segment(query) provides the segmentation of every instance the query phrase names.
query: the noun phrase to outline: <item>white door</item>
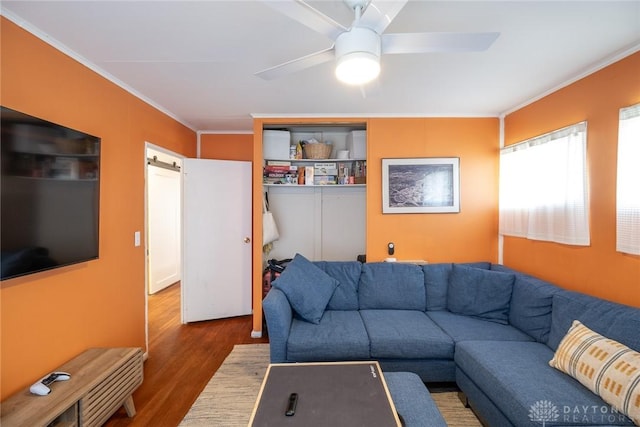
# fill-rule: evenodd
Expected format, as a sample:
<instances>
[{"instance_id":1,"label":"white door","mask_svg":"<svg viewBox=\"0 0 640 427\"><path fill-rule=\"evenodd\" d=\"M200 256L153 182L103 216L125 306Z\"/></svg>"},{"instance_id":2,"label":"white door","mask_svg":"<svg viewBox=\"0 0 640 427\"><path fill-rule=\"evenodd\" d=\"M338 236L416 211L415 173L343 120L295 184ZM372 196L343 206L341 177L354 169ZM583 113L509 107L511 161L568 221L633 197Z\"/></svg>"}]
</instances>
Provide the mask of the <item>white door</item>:
<instances>
[{"instance_id":1,"label":"white door","mask_svg":"<svg viewBox=\"0 0 640 427\"><path fill-rule=\"evenodd\" d=\"M147 192L148 208L148 237L149 293L153 294L180 280L181 276L181 239L180 235L181 223L181 183L179 170L172 170L148 164L147 170L148 182Z\"/></svg>"},{"instance_id":2,"label":"white door","mask_svg":"<svg viewBox=\"0 0 640 427\"><path fill-rule=\"evenodd\" d=\"M251 287L252 255L251 235L252 229L252 171L250 162L196 159L186 159L183 163L183 234L182 323L251 314Z\"/></svg>"}]
</instances>

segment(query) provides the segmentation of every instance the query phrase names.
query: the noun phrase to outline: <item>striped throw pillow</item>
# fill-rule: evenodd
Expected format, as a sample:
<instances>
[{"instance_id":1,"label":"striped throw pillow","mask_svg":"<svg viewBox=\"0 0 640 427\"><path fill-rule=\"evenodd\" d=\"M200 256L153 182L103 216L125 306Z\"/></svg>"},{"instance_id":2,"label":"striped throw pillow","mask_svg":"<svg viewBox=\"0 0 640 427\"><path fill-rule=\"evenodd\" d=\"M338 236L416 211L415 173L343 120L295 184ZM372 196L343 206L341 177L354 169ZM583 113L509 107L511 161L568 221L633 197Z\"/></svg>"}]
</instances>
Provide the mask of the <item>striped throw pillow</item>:
<instances>
[{"instance_id":1,"label":"striped throw pillow","mask_svg":"<svg viewBox=\"0 0 640 427\"><path fill-rule=\"evenodd\" d=\"M591 330L575 319L573 324L560 343L556 352L549 365L571 376L598 395L606 402L629 417L635 424L640 425L640 353L635 351L620 343L605 337Z\"/></svg>"}]
</instances>

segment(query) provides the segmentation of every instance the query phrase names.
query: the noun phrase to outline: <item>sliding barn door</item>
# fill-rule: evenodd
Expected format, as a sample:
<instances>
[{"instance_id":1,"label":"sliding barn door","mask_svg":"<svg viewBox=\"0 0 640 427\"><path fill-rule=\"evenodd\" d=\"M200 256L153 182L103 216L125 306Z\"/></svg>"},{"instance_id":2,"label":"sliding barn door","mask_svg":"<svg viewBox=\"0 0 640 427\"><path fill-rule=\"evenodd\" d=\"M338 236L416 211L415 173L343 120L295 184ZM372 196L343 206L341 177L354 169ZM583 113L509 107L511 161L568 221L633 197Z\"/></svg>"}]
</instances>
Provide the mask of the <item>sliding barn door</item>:
<instances>
[{"instance_id":1,"label":"sliding barn door","mask_svg":"<svg viewBox=\"0 0 640 427\"><path fill-rule=\"evenodd\" d=\"M147 165L148 241L149 293L153 294L181 280L181 238L180 234L181 224L181 181L180 170L172 170L152 165Z\"/></svg>"}]
</instances>

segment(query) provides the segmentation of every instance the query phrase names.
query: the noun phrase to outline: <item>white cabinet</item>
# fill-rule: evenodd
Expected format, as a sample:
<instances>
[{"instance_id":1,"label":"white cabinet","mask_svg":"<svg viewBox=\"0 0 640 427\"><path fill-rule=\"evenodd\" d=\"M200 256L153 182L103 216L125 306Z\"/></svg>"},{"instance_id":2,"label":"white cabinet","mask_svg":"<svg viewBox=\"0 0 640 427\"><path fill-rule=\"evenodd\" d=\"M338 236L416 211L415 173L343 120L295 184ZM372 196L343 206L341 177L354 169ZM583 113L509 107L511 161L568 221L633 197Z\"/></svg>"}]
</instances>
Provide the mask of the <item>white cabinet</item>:
<instances>
[{"instance_id":1,"label":"white cabinet","mask_svg":"<svg viewBox=\"0 0 640 427\"><path fill-rule=\"evenodd\" d=\"M269 254L269 258L283 259L292 257L297 252L312 260L343 261L355 261L358 255L365 253L365 228L366 188L362 186L292 186L283 185L268 187L268 196L270 208L276 220L281 238L273 244L273 249Z\"/></svg>"},{"instance_id":2,"label":"white cabinet","mask_svg":"<svg viewBox=\"0 0 640 427\"><path fill-rule=\"evenodd\" d=\"M269 205L279 229L280 239L274 243L268 258L284 259L291 258L298 252L311 260L342 261L355 261L357 256L365 253L366 237L365 221L366 217L366 159L336 159L337 152L346 149L349 132L356 130L364 130L363 125L355 126L309 126L297 125L288 129L291 133L291 144L314 138L322 142L331 141L333 147L331 159L265 159L265 166L268 160L281 160L299 168L312 167L318 163L336 163L336 169L347 168L355 184L298 185L297 174L294 167L288 180L283 179L284 184L264 184L263 189L267 194Z\"/></svg>"},{"instance_id":3,"label":"white cabinet","mask_svg":"<svg viewBox=\"0 0 640 427\"><path fill-rule=\"evenodd\" d=\"M322 188L321 225L321 245L320 249L321 259L330 261L339 260L356 260L357 256L365 253L366 230L365 226L366 210L366 189L362 187L353 187L346 186L339 188Z\"/></svg>"}]
</instances>

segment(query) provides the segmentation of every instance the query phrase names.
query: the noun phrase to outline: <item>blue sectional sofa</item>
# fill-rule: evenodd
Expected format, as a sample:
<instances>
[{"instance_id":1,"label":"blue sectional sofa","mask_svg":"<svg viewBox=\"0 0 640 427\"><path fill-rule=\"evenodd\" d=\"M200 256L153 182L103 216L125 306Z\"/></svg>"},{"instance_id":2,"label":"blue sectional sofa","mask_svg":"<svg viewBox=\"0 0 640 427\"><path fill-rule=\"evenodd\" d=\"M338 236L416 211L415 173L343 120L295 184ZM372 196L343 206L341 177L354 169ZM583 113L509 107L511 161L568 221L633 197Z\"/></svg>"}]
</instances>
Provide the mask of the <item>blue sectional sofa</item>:
<instances>
[{"instance_id":1,"label":"blue sectional sofa","mask_svg":"<svg viewBox=\"0 0 640 427\"><path fill-rule=\"evenodd\" d=\"M274 284L263 303L270 343L271 363L293 362L359 360L378 360L384 371L405 371L417 373L424 382L456 382L481 420L489 426L634 425L632 421L571 376L548 365L573 322L577 319L592 330L623 345L636 352L640 352L640 309L565 290L544 281L499 265L486 263L412 265L400 263L310 262L298 254Z\"/></svg>"}]
</instances>

